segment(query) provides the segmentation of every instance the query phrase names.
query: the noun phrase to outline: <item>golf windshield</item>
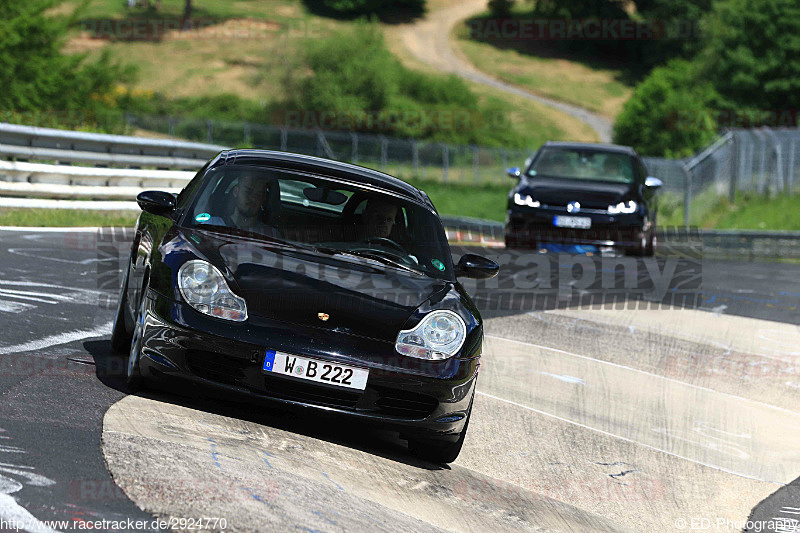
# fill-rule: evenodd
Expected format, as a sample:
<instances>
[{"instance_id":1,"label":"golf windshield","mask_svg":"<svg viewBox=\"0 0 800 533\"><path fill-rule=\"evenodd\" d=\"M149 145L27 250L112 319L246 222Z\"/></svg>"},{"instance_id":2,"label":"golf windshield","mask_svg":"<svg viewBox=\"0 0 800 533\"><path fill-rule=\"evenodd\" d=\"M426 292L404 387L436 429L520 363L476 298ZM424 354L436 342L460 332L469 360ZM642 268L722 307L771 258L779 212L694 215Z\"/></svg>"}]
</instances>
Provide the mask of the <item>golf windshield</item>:
<instances>
[{"instance_id":1,"label":"golf windshield","mask_svg":"<svg viewBox=\"0 0 800 533\"><path fill-rule=\"evenodd\" d=\"M380 263L389 267L445 279L452 278L452 261L443 228L436 214L427 208L391 194L319 176L312 177L285 171L239 165L222 167L209 172L200 186L200 190L185 219L186 226L292 245L350 260Z\"/></svg>"},{"instance_id":2,"label":"golf windshield","mask_svg":"<svg viewBox=\"0 0 800 533\"><path fill-rule=\"evenodd\" d=\"M634 171L631 157L622 153L613 153L595 150L546 148L542 150L527 172L528 177L543 176L547 177L624 183L632 183L634 179Z\"/></svg>"}]
</instances>

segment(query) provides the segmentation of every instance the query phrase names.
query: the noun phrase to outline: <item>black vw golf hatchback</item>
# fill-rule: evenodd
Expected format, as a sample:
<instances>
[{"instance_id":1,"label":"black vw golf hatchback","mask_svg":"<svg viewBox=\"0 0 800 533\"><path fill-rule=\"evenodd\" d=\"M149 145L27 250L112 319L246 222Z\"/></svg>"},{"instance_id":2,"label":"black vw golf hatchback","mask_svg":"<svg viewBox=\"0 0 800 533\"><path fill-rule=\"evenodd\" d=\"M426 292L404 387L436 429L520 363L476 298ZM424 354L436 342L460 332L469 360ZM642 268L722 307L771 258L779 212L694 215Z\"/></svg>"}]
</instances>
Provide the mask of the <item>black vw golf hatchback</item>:
<instances>
[{"instance_id":1,"label":"black vw golf hatchback","mask_svg":"<svg viewBox=\"0 0 800 533\"><path fill-rule=\"evenodd\" d=\"M392 176L352 165L300 155L254 150L224 151L204 166L179 195L149 190L137 198L142 209L124 276L112 336L113 348L128 355L127 382L132 389L155 380L181 379L228 391L319 409L377 422L399 431L415 455L437 462L452 462L459 454L469 422L483 340L482 318L457 277L488 278L498 273L497 263L469 253L454 264L440 219L427 194Z\"/></svg>"},{"instance_id":2,"label":"black vw golf hatchback","mask_svg":"<svg viewBox=\"0 0 800 533\"><path fill-rule=\"evenodd\" d=\"M653 255L656 247L657 200L655 191L662 186L661 180L648 175L643 161L633 149L625 146L583 143L548 142L539 149L524 169L510 168L507 174L518 181L509 194L505 235L506 246L510 248L536 248L547 244L588 245L600 248L610 247L635 255Z\"/></svg>"}]
</instances>

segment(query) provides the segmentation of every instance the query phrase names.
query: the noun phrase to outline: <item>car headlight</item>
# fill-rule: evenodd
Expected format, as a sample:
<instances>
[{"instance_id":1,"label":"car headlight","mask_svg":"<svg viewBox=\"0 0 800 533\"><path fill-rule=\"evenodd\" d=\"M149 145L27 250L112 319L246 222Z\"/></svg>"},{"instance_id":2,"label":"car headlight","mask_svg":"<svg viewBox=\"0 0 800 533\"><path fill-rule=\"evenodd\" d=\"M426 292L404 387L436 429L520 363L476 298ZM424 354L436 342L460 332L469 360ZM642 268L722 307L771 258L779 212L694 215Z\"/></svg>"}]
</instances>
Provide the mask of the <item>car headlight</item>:
<instances>
[{"instance_id":1,"label":"car headlight","mask_svg":"<svg viewBox=\"0 0 800 533\"><path fill-rule=\"evenodd\" d=\"M519 193L515 193L514 200L515 204L522 206L533 207L538 207L541 205L539 201L534 200L530 195L522 195Z\"/></svg>"},{"instance_id":2,"label":"car headlight","mask_svg":"<svg viewBox=\"0 0 800 533\"><path fill-rule=\"evenodd\" d=\"M608 207L608 214L630 214L635 212L639 206L635 201L631 200L627 202L621 202L615 205Z\"/></svg>"},{"instance_id":3,"label":"car headlight","mask_svg":"<svg viewBox=\"0 0 800 533\"><path fill-rule=\"evenodd\" d=\"M422 319L418 325L411 329L401 331L398 335L395 346L398 353L406 356L430 360L442 360L451 357L461 349L466 336L466 326L463 319L457 314L451 311L442 310L431 312Z\"/></svg>"},{"instance_id":4,"label":"car headlight","mask_svg":"<svg viewBox=\"0 0 800 533\"><path fill-rule=\"evenodd\" d=\"M217 268L205 261L199 260L190 260L180 267L178 274L178 284L180 292L186 302L199 312L218 318L235 321L243 321L247 319L247 311L245 301L230 290L224 278Z\"/></svg>"}]
</instances>

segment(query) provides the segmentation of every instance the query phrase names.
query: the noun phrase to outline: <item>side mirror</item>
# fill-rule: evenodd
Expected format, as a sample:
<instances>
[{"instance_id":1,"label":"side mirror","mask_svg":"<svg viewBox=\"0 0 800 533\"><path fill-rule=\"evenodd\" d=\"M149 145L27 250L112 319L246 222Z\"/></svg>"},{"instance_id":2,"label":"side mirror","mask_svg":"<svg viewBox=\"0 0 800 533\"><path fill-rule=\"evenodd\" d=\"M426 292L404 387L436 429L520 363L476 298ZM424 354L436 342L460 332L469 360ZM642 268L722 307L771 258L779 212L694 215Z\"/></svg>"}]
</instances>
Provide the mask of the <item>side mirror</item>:
<instances>
[{"instance_id":1,"label":"side mirror","mask_svg":"<svg viewBox=\"0 0 800 533\"><path fill-rule=\"evenodd\" d=\"M456 277L465 277L475 279L488 279L496 276L499 271L499 265L495 262L487 258L474 254L465 254L460 259L455 268Z\"/></svg>"},{"instance_id":2,"label":"side mirror","mask_svg":"<svg viewBox=\"0 0 800 533\"><path fill-rule=\"evenodd\" d=\"M519 179L521 175L521 169L518 167L512 167L507 170L507 175L512 178Z\"/></svg>"},{"instance_id":3,"label":"side mirror","mask_svg":"<svg viewBox=\"0 0 800 533\"><path fill-rule=\"evenodd\" d=\"M176 204L176 197L171 193L160 191L145 191L137 194L137 202L141 209L144 211L158 215L167 215L174 211Z\"/></svg>"},{"instance_id":4,"label":"side mirror","mask_svg":"<svg viewBox=\"0 0 800 533\"><path fill-rule=\"evenodd\" d=\"M663 181L655 177L650 176L652 177L647 177L645 180L645 186L649 188L656 189L657 189L663 186Z\"/></svg>"}]
</instances>

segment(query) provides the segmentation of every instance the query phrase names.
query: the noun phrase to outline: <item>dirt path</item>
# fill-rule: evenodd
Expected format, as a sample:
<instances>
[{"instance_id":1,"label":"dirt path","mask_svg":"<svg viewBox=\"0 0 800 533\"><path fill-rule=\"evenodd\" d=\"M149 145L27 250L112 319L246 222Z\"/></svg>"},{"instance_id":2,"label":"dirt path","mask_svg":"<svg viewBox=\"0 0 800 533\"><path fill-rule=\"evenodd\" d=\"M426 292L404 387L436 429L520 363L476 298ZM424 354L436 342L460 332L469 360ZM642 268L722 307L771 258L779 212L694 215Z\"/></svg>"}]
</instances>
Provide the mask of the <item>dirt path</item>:
<instances>
[{"instance_id":1,"label":"dirt path","mask_svg":"<svg viewBox=\"0 0 800 533\"><path fill-rule=\"evenodd\" d=\"M465 0L454 5L431 11L423 20L401 27L398 33L403 43L417 59L440 71L456 74L466 79L532 100L565 113L589 125L598 135L603 142L610 142L611 138L612 124L608 119L586 109L535 94L496 79L478 70L451 46L450 35L454 27L463 20L486 9L487 0Z\"/></svg>"}]
</instances>

